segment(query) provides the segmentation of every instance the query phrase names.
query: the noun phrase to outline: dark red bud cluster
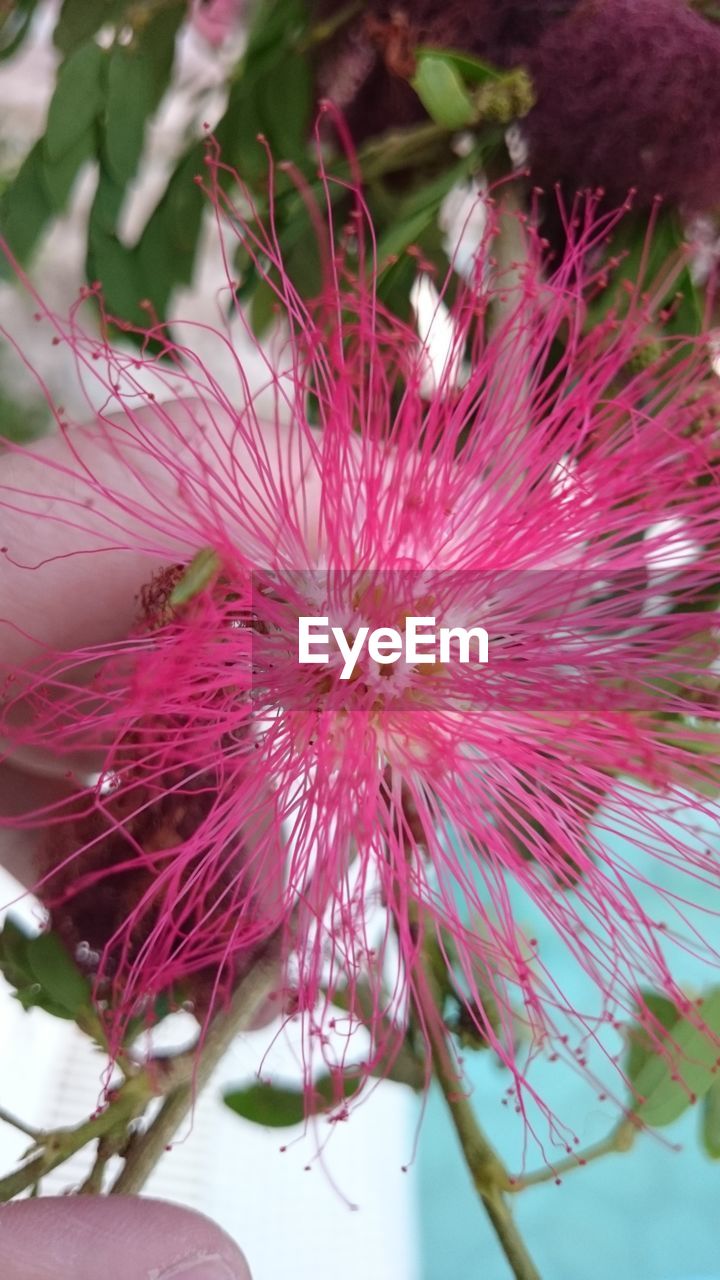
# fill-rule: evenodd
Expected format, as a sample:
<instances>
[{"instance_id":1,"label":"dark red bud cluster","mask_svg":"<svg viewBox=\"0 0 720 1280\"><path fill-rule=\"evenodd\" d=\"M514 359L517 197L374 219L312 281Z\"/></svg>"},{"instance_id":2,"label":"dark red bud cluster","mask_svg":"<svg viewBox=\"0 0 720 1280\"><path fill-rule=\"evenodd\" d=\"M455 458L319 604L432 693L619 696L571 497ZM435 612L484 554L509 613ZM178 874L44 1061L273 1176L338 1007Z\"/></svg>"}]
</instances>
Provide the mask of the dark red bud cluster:
<instances>
[{"instance_id":1,"label":"dark red bud cluster","mask_svg":"<svg viewBox=\"0 0 720 1280\"><path fill-rule=\"evenodd\" d=\"M319 69L319 91L344 109L356 140L422 119L422 108L401 71L400 51L421 44L467 51L503 67L525 66L533 78L537 102L525 121L534 180L547 188L560 181L568 190L603 188L611 200L621 203L632 187L643 205L659 195L690 212L709 210L720 202L720 148L717 142L717 122L720 117L720 28L690 8L686 0L478 0L453 3L440 0L407 0L395 5L372 3L364 8L363 15L331 44ZM333 0L323 0L324 14L338 7Z\"/></svg>"}]
</instances>

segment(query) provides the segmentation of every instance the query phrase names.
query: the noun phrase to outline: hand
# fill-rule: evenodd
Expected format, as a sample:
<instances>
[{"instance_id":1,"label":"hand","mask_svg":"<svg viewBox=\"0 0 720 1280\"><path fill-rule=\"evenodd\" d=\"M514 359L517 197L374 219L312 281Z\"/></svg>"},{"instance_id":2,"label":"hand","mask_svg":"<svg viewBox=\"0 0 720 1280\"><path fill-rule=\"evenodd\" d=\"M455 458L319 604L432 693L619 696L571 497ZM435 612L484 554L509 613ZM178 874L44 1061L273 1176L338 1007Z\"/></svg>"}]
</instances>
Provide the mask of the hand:
<instances>
[{"instance_id":1,"label":"hand","mask_svg":"<svg viewBox=\"0 0 720 1280\"><path fill-rule=\"evenodd\" d=\"M222 1230L200 1214L170 1203L127 1197L41 1198L14 1202L0 1208L0 1272L4 1280L251 1280L251 1274L240 1250Z\"/></svg>"},{"instance_id":2,"label":"hand","mask_svg":"<svg viewBox=\"0 0 720 1280\"><path fill-rule=\"evenodd\" d=\"M198 549L198 535L187 529L192 515L173 486L173 477L159 465L143 433L182 459L182 439L204 441L203 430L207 426L201 406L189 402L173 406L173 428L168 427L163 410L145 407L130 418L117 414L112 421L117 435L113 449L99 441L90 429L47 437L30 451L8 451L0 457L0 696L5 676L15 676L42 664L49 652L99 646L127 635L137 613L137 594L157 569ZM38 811L61 798L65 787L61 780L75 761L19 752L15 744L10 747L12 769L7 753L12 724L5 722L0 700L0 861L25 884L33 884L32 856L36 840L31 832L8 830L1 819ZM143 523L130 512L161 512L163 526L173 529L167 538L159 531L157 551L132 551L132 530ZM93 484L84 480L83 469L125 505L124 516L109 500L99 503ZM185 462L200 471L203 457L187 443ZM23 715L16 703L14 715ZM82 761L92 771L93 762Z\"/></svg>"},{"instance_id":3,"label":"hand","mask_svg":"<svg viewBox=\"0 0 720 1280\"><path fill-rule=\"evenodd\" d=\"M0 543L9 548L10 558L0 557L0 665L32 663L40 645L66 647L108 641L125 633L134 614L136 592L156 567L151 558L117 551L93 556L93 535L83 538L37 518L57 507L59 499L79 497L78 483L60 470L54 474L28 456L10 453L1 460L0 483L49 496L26 499L24 513L0 508ZM230 1238L207 1218L179 1206L145 1199L87 1196L22 1200L0 1207L0 1276L10 1280L252 1280L244 1256ZM52 761L18 761L0 766L0 818L36 811L56 801L67 788ZM25 884L33 884L34 831L0 831L0 861ZM62 439L46 440L37 451L62 466L68 451ZM78 543L88 545L88 553L73 555ZM13 560L40 568L16 569ZM49 543L57 558L46 560Z\"/></svg>"}]
</instances>

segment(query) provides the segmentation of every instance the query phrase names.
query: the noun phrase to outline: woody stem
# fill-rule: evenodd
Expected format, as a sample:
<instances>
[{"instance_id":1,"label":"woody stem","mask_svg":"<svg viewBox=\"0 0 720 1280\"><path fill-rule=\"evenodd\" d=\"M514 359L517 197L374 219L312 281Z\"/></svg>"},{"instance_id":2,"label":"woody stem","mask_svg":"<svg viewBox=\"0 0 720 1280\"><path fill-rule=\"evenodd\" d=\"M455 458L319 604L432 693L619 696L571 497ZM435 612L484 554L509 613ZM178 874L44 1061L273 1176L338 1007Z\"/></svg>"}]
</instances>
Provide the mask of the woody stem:
<instances>
[{"instance_id":1,"label":"woody stem","mask_svg":"<svg viewBox=\"0 0 720 1280\"><path fill-rule=\"evenodd\" d=\"M196 1097L206 1084L236 1037L250 1028L258 1009L272 992L277 980L276 950L271 946L255 963L250 971L238 984L227 1008L217 1015L208 1028L198 1055L189 1072L178 1070L158 1113L146 1132L132 1142L128 1150L123 1169L110 1190L110 1194L139 1194L176 1133L191 1112Z\"/></svg>"},{"instance_id":2,"label":"woody stem","mask_svg":"<svg viewBox=\"0 0 720 1280\"><path fill-rule=\"evenodd\" d=\"M541 1280L540 1275L520 1235L504 1194L512 1188L512 1182L502 1162L480 1127L474 1110L464 1091L455 1060L454 1051L442 1018L439 995L427 958L417 977L415 988L415 1002L422 1026L430 1044L434 1074L441 1089L473 1183L516 1280Z\"/></svg>"}]
</instances>

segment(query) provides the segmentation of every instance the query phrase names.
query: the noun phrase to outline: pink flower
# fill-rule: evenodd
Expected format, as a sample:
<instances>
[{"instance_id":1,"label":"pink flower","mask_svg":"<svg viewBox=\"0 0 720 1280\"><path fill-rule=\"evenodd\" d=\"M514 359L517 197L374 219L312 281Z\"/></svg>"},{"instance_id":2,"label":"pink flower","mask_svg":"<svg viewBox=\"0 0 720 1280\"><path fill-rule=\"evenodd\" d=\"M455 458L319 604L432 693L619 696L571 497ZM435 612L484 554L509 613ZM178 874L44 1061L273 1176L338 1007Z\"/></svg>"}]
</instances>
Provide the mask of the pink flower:
<instances>
[{"instance_id":1,"label":"pink flower","mask_svg":"<svg viewBox=\"0 0 720 1280\"><path fill-rule=\"evenodd\" d=\"M219 47L237 27L247 7L246 0L191 0L190 8L193 27L211 45Z\"/></svg>"},{"instance_id":2,"label":"pink flower","mask_svg":"<svg viewBox=\"0 0 720 1280\"><path fill-rule=\"evenodd\" d=\"M375 1032L373 1066L390 1060L406 1033L422 949L434 938L467 1027L491 1045L512 1073L516 1105L525 1108L527 1059L547 1048L584 1063L584 1048L603 1025L628 1019L648 985L690 1008L667 959L669 933L711 963L718 958L687 920L688 905L717 883L717 854L699 846L680 803L717 774L716 701L706 674L718 648L706 606L718 576L717 392L703 344L647 334L663 290L655 283L588 327L587 305L601 284L591 265L610 225L580 209L563 259L546 275L537 238L527 229L527 259L508 282L464 287L452 311L469 370L462 380L453 356L427 400L427 355L411 330L382 310L363 248L361 195L341 237L325 248L326 290L312 306L296 294L271 233L250 224L213 181L211 193L275 288L290 337L279 370L267 366L276 412L259 416L240 365L234 390L224 391L188 349L166 342L170 366L119 354L79 326L45 316L106 405L89 427L61 427L55 439L6 457L0 483L4 527L0 619L5 654L4 735L14 753L49 752L74 771L75 792L40 815L51 830L43 895L99 956L98 990L110 984L118 1026L158 991L198 981L203 1004L217 998L277 932L284 940L287 986L305 1017L308 1045L335 1062L327 1027L363 1022ZM539 908L598 990L595 1009L575 1008L510 902L513 881ZM363 647L349 678L332 639L326 663L299 663L299 618L322 618L351 644L369 627L397 631L403 651L386 663ZM488 631L488 662L465 661L457 643L445 661L426 662L406 650L412 617ZM633 856L612 853L616 832L685 872L685 895L664 894L662 916L642 908ZM180 397L163 404L142 390L148 368ZM486 337L487 309L502 296L505 321ZM654 790L667 796L673 820L664 834ZM577 1044L564 1050L567 1016L577 1025ZM488 279L492 226L477 278Z\"/></svg>"}]
</instances>

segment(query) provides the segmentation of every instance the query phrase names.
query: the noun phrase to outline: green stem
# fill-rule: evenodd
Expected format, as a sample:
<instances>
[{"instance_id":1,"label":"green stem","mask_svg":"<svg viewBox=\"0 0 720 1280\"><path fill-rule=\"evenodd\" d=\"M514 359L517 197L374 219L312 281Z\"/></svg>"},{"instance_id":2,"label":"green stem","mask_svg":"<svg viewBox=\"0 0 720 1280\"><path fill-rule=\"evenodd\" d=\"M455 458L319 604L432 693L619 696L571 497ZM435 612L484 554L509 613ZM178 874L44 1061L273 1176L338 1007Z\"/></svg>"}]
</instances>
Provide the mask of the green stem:
<instances>
[{"instance_id":1,"label":"green stem","mask_svg":"<svg viewBox=\"0 0 720 1280\"><path fill-rule=\"evenodd\" d=\"M129 1193L140 1190L177 1129L191 1110L195 1096L204 1085L236 1035L249 1027L259 1007L277 983L276 949L273 943L258 960L252 970L239 984L226 1011L218 1015L210 1025L198 1052L193 1050L167 1060L155 1059L142 1066L127 1063L126 1070L133 1070L115 1091L105 1108L78 1127L36 1133L0 1108L0 1119L12 1124L33 1139L35 1155L0 1181L0 1203L6 1202L35 1186L39 1180L93 1142L98 1144L94 1168L80 1190L86 1193L99 1193L106 1163L111 1155L127 1151L125 1166L111 1191ZM133 1140L130 1136L132 1123L144 1114L150 1102L159 1096L166 1098L159 1113L146 1132Z\"/></svg>"},{"instance_id":2,"label":"green stem","mask_svg":"<svg viewBox=\"0 0 720 1280\"><path fill-rule=\"evenodd\" d=\"M298 44L296 49L297 55L304 55L315 46L329 41L345 26L362 13L363 7L361 0L354 0L336 14L314 25Z\"/></svg>"},{"instance_id":3,"label":"green stem","mask_svg":"<svg viewBox=\"0 0 720 1280\"><path fill-rule=\"evenodd\" d=\"M136 1194L141 1191L177 1131L191 1112L195 1099L207 1083L219 1063L236 1037L250 1028L258 1010L277 984L278 977L276 950L270 947L237 986L228 1007L213 1020L207 1031L199 1054L191 1053L173 1061L167 1083L169 1090L160 1110L146 1132L133 1140L128 1149L124 1167L111 1189L111 1194Z\"/></svg>"},{"instance_id":4,"label":"green stem","mask_svg":"<svg viewBox=\"0 0 720 1280\"><path fill-rule=\"evenodd\" d=\"M95 1158L91 1171L79 1189L77 1194L86 1195L102 1195L104 1175L108 1163L113 1156L120 1154L128 1145L127 1135L105 1137L98 1140Z\"/></svg>"},{"instance_id":5,"label":"green stem","mask_svg":"<svg viewBox=\"0 0 720 1280\"><path fill-rule=\"evenodd\" d=\"M565 1174L569 1173L609 1154L625 1153L631 1149L638 1131L637 1125L625 1119L606 1138L587 1148L565 1158L554 1165L514 1179L508 1190L519 1193L529 1187L557 1180Z\"/></svg>"},{"instance_id":6,"label":"green stem","mask_svg":"<svg viewBox=\"0 0 720 1280\"><path fill-rule=\"evenodd\" d=\"M42 1139L42 1135L41 1131L36 1130L27 1125L2 1107L0 1107L0 1122L4 1122L30 1138L36 1145Z\"/></svg>"},{"instance_id":7,"label":"green stem","mask_svg":"<svg viewBox=\"0 0 720 1280\"><path fill-rule=\"evenodd\" d=\"M364 145L358 152L357 163L364 182L369 182L388 173L415 167L419 163L446 157L454 134L444 126L429 121L412 127L390 131ZM343 172L343 164L338 169Z\"/></svg>"},{"instance_id":8,"label":"green stem","mask_svg":"<svg viewBox=\"0 0 720 1280\"><path fill-rule=\"evenodd\" d=\"M74 1129L62 1129L41 1135L42 1150L27 1163L0 1180L0 1202L7 1202L34 1185L43 1177L93 1141L113 1134L126 1133L129 1124L143 1112L153 1093L147 1077L137 1076L122 1084L112 1101L99 1113Z\"/></svg>"},{"instance_id":9,"label":"green stem","mask_svg":"<svg viewBox=\"0 0 720 1280\"><path fill-rule=\"evenodd\" d=\"M520 183L517 179L512 183L506 183L496 197L498 216L497 230L491 242L491 250L498 288L491 305L487 328L489 338L502 329L511 328L510 321L517 316L522 298L522 287L527 268L528 254L528 233L521 219L523 201ZM517 337L513 334L510 339L511 346Z\"/></svg>"},{"instance_id":10,"label":"green stem","mask_svg":"<svg viewBox=\"0 0 720 1280\"><path fill-rule=\"evenodd\" d=\"M502 1162L482 1130L472 1107L462 1088L462 1083L455 1064L453 1048L442 1019L439 996L432 974L431 964L426 960L418 976L415 998L423 1027L430 1043L434 1072L443 1094L473 1183L516 1280L542 1280L524 1244L503 1194L512 1189L512 1182Z\"/></svg>"},{"instance_id":11,"label":"green stem","mask_svg":"<svg viewBox=\"0 0 720 1280\"><path fill-rule=\"evenodd\" d=\"M123 1169L110 1189L110 1194L134 1195L140 1193L180 1127L191 1112L196 1092L190 1083L179 1086L165 1098L157 1115L145 1133L130 1143Z\"/></svg>"}]
</instances>

